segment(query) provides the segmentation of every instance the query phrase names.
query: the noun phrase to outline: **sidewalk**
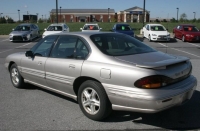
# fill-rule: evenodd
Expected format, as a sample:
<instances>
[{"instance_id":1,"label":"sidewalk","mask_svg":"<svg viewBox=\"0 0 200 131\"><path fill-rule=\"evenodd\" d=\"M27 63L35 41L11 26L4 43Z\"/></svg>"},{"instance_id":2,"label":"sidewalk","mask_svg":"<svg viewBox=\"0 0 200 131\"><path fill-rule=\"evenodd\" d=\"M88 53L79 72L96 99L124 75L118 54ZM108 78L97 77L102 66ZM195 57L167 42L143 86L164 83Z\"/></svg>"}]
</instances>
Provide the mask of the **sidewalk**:
<instances>
[{"instance_id":1,"label":"sidewalk","mask_svg":"<svg viewBox=\"0 0 200 131\"><path fill-rule=\"evenodd\" d=\"M0 38L9 38L9 35L0 35Z\"/></svg>"}]
</instances>

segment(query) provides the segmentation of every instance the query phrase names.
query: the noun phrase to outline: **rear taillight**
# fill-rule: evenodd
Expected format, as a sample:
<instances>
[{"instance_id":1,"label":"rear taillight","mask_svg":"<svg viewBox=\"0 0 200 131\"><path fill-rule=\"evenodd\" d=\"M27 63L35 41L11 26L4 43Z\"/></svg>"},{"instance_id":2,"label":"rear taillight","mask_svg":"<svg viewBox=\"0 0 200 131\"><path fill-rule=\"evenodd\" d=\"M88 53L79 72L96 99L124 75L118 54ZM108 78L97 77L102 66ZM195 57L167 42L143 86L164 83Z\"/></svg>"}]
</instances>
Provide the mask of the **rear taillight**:
<instances>
[{"instance_id":1,"label":"rear taillight","mask_svg":"<svg viewBox=\"0 0 200 131\"><path fill-rule=\"evenodd\" d=\"M134 83L135 86L141 88L153 89L163 87L161 86L165 86L170 83L171 83L172 80L169 78L165 76L157 75L153 75L155 76L150 76L142 78L138 80Z\"/></svg>"}]
</instances>

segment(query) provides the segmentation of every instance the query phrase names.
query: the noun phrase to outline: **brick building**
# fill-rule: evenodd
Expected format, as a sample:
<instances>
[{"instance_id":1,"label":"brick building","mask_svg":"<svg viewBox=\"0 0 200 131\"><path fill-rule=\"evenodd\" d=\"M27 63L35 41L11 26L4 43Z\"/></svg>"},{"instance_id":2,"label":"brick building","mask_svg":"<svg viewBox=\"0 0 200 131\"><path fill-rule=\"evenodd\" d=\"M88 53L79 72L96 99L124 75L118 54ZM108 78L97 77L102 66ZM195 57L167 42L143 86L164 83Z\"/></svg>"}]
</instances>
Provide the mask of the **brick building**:
<instances>
[{"instance_id":1,"label":"brick building","mask_svg":"<svg viewBox=\"0 0 200 131\"><path fill-rule=\"evenodd\" d=\"M115 17L115 10L113 9L109 9L109 8L107 9L58 9L58 22L105 22L112 21ZM56 9L52 9L50 13L51 22L56 22Z\"/></svg>"},{"instance_id":2,"label":"brick building","mask_svg":"<svg viewBox=\"0 0 200 131\"><path fill-rule=\"evenodd\" d=\"M130 8L123 11L119 11L117 14L117 22L136 22L140 23L138 22L143 22L143 15L145 16L144 18L144 22L149 22L150 20L150 11L145 10L144 14L143 12L143 8L141 8L136 6L131 8Z\"/></svg>"}]
</instances>

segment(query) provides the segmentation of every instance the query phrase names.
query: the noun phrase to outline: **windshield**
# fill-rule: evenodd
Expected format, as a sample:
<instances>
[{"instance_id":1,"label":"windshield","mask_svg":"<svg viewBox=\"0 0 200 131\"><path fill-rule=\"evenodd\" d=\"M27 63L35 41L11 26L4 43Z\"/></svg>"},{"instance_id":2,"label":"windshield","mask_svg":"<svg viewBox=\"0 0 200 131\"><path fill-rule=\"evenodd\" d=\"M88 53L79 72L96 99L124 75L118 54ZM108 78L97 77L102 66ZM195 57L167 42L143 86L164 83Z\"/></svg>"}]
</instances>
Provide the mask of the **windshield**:
<instances>
[{"instance_id":1,"label":"windshield","mask_svg":"<svg viewBox=\"0 0 200 131\"><path fill-rule=\"evenodd\" d=\"M13 30L16 31L29 31L30 30L30 26L18 26Z\"/></svg>"},{"instance_id":2,"label":"windshield","mask_svg":"<svg viewBox=\"0 0 200 131\"><path fill-rule=\"evenodd\" d=\"M145 53L152 52L153 52L157 51L148 46L136 39L132 37L125 35L121 34L117 34L111 33L109 34L101 34L91 35L90 37L93 42L98 48L100 51L107 55L114 56L120 56L129 55Z\"/></svg>"},{"instance_id":3,"label":"windshield","mask_svg":"<svg viewBox=\"0 0 200 131\"><path fill-rule=\"evenodd\" d=\"M99 30L99 27L96 25L85 25L83 28L83 30Z\"/></svg>"},{"instance_id":4,"label":"windshield","mask_svg":"<svg viewBox=\"0 0 200 131\"><path fill-rule=\"evenodd\" d=\"M62 26L49 26L47 30L48 31L62 31Z\"/></svg>"},{"instance_id":5,"label":"windshield","mask_svg":"<svg viewBox=\"0 0 200 131\"><path fill-rule=\"evenodd\" d=\"M200 31L194 26L184 26L184 31L196 32Z\"/></svg>"},{"instance_id":6,"label":"windshield","mask_svg":"<svg viewBox=\"0 0 200 131\"><path fill-rule=\"evenodd\" d=\"M121 31L128 31L132 30L130 26L128 25L117 25L116 28L116 30Z\"/></svg>"},{"instance_id":7,"label":"windshield","mask_svg":"<svg viewBox=\"0 0 200 131\"><path fill-rule=\"evenodd\" d=\"M151 31L166 31L166 29L162 26L151 26Z\"/></svg>"}]
</instances>

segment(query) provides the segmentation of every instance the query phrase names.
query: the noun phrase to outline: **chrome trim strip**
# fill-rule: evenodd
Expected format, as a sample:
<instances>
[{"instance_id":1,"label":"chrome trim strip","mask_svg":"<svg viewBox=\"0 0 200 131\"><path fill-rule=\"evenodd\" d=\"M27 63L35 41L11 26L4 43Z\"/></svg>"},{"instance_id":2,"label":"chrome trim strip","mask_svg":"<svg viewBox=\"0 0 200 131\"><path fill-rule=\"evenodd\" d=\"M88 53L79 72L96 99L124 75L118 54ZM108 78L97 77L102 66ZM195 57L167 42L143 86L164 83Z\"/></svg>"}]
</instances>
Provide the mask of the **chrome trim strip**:
<instances>
[{"instance_id":1,"label":"chrome trim strip","mask_svg":"<svg viewBox=\"0 0 200 131\"><path fill-rule=\"evenodd\" d=\"M69 94L65 92L63 92L59 90L54 89L47 86L42 85L28 80L26 79L24 79L24 82L28 83L41 87L41 88L49 90L57 93L71 98L77 101L77 96Z\"/></svg>"},{"instance_id":2,"label":"chrome trim strip","mask_svg":"<svg viewBox=\"0 0 200 131\"><path fill-rule=\"evenodd\" d=\"M112 104L112 109L114 110L129 111L135 112L150 113L155 113L169 108L174 106L176 105L171 105L164 108L158 110L154 109L147 109L137 108L124 106L116 105Z\"/></svg>"},{"instance_id":3,"label":"chrome trim strip","mask_svg":"<svg viewBox=\"0 0 200 131\"><path fill-rule=\"evenodd\" d=\"M45 78L45 72L43 71L31 69L29 68L21 67L21 69L20 69L22 73L32 75L38 77Z\"/></svg>"},{"instance_id":4,"label":"chrome trim strip","mask_svg":"<svg viewBox=\"0 0 200 131\"><path fill-rule=\"evenodd\" d=\"M47 80L51 80L64 83L67 84L68 84L72 85L73 81L75 78L73 77L71 77L63 75L59 75L54 73L46 72L46 78Z\"/></svg>"}]
</instances>

